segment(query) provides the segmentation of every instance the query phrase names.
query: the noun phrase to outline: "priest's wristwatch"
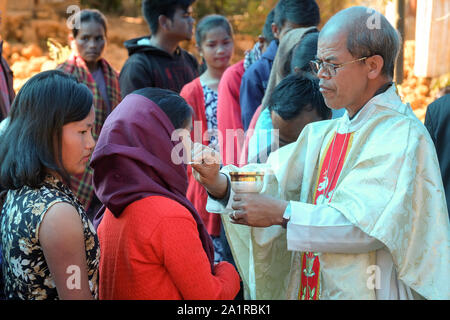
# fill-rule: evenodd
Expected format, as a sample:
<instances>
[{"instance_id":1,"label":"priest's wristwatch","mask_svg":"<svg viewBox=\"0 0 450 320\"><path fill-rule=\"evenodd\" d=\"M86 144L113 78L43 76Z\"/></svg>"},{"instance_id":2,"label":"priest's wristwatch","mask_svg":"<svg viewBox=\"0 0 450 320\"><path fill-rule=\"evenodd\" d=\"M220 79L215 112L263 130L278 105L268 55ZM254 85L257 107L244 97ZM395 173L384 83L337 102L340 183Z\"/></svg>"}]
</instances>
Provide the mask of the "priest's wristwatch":
<instances>
[{"instance_id":1,"label":"priest's wristwatch","mask_svg":"<svg viewBox=\"0 0 450 320\"><path fill-rule=\"evenodd\" d=\"M291 206L290 201L287 206L283 215L283 219L282 226L285 228L287 228L287 224L289 221L291 217Z\"/></svg>"}]
</instances>

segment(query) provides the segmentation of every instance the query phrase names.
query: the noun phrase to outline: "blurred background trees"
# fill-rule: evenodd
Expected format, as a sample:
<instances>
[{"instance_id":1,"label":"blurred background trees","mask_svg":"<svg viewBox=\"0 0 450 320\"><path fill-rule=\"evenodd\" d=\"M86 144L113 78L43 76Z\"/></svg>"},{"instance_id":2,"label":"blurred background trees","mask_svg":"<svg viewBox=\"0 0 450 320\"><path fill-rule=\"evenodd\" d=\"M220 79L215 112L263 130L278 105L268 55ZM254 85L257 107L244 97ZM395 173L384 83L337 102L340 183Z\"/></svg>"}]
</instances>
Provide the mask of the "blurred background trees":
<instances>
[{"instance_id":1,"label":"blurred background trees","mask_svg":"<svg viewBox=\"0 0 450 320\"><path fill-rule=\"evenodd\" d=\"M201 19L203 16L214 13L227 16L231 21L235 30L239 33L247 34L255 36L259 35L267 15L276 4L278 0L249 0L245 1L239 0L197 0L194 4L194 15L197 20ZM128 16L139 16L142 0L81 0L81 5L87 7L96 8L106 13L123 15ZM325 21L335 13L349 5L358 4L364 4L364 2L369 2L373 3L375 1L359 0L317 0L321 10L322 21ZM382 3L388 0L381 0Z\"/></svg>"},{"instance_id":2,"label":"blurred background trees","mask_svg":"<svg viewBox=\"0 0 450 320\"><path fill-rule=\"evenodd\" d=\"M59 48L64 51L67 45L67 36L69 32L66 24L68 16L67 10L68 6L78 5L82 8L96 8L104 12L108 20L108 46L104 56L119 71L129 54L123 44L128 39L146 35L151 32L141 14L141 0L0 0L0 9L2 13L1 37L4 41L3 48L3 55L8 61L14 72L14 84L16 92L31 76L41 71L53 68L57 62L51 49ZM410 103L419 118L423 120L426 105L432 101L440 89L450 85L450 50L447 44L450 30L449 23L448 0L316 0L320 8L321 16L320 29L329 18L337 12L350 6L360 5L372 8L386 15L393 25L400 29L396 22L399 16L397 8L400 1L404 6L404 57L397 66L403 66L403 70L398 70L404 80L398 87L401 96ZM266 17L279 0L197 0L194 4L194 17L197 21L207 14L217 13L227 16L235 29L235 52L232 63L242 59L246 50L252 48L262 30ZM430 6L435 5L429 28L421 26L416 30L417 20L427 18L425 6ZM198 56L194 41L184 41L181 46ZM434 74L428 72L431 66L444 66L445 71Z\"/></svg>"},{"instance_id":3,"label":"blurred background trees","mask_svg":"<svg viewBox=\"0 0 450 320\"><path fill-rule=\"evenodd\" d=\"M198 20L204 16L213 13L225 15L230 19L236 33L250 35L256 37L260 34L267 15L276 4L278 0L249 0L245 1L239 0L197 0L194 4L194 17ZM142 0L81 0L81 5L87 7L96 8L106 13L128 16L139 16L141 13L141 6ZM319 5L321 12L321 25L329 19L332 15L346 7L353 5L363 5L370 6L381 11L389 0L316 0Z\"/></svg>"}]
</instances>

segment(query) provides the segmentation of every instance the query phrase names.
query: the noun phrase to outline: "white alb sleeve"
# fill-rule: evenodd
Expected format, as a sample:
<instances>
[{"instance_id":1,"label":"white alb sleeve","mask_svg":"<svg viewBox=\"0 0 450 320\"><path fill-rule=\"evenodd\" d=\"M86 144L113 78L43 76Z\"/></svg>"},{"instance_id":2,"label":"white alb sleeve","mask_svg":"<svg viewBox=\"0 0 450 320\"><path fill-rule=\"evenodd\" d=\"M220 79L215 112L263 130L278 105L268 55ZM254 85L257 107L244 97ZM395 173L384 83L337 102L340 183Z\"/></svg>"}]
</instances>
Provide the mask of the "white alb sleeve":
<instances>
[{"instance_id":1,"label":"white alb sleeve","mask_svg":"<svg viewBox=\"0 0 450 320\"><path fill-rule=\"evenodd\" d=\"M375 238L371 237L353 224L342 214L337 210L326 205L315 205L294 201L290 201L291 207L291 216L287 226L287 240L288 250L295 251L303 251L337 253L346 253L353 254L369 252L383 248L384 244Z\"/></svg>"}]
</instances>

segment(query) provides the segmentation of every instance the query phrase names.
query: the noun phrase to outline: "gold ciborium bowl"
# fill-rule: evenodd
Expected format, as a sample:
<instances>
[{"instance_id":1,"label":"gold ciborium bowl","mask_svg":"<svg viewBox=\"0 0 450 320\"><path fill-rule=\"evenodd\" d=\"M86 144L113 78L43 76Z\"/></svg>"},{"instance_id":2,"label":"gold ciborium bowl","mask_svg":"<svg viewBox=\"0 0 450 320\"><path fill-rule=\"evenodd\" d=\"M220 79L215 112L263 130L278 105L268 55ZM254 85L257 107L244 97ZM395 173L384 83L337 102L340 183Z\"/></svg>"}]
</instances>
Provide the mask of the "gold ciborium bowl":
<instances>
[{"instance_id":1,"label":"gold ciborium bowl","mask_svg":"<svg viewBox=\"0 0 450 320\"><path fill-rule=\"evenodd\" d=\"M231 188L236 193L260 193L263 187L264 172L242 172L236 171L238 172L230 172Z\"/></svg>"}]
</instances>

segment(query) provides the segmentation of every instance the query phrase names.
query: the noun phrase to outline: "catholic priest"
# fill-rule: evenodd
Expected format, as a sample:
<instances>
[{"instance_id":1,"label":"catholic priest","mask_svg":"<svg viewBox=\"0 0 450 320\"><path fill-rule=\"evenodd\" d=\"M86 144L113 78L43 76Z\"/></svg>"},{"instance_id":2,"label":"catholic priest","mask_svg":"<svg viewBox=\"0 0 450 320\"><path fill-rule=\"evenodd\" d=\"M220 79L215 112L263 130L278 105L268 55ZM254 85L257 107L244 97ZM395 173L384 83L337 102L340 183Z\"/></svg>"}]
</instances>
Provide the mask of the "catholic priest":
<instances>
[{"instance_id":1,"label":"catholic priest","mask_svg":"<svg viewBox=\"0 0 450 320\"><path fill-rule=\"evenodd\" d=\"M321 92L328 107L347 110L342 118L311 123L303 130L297 141L271 154L268 161L262 194L234 194L230 187L229 172L239 169L229 165L220 170L219 157L206 147L195 145L193 160L194 175L209 193L208 210L220 213L232 212L230 216L234 224L264 228L279 224L279 229L268 228L270 232L251 235L257 248L257 258L253 262L241 265L241 274L253 287L259 278L259 289L278 291L277 299L450 299L449 252L450 228L442 180L434 145L425 127L415 116L409 105L402 102L393 83L394 67L401 43L398 34L383 15L376 11L365 7L352 7L339 12L326 23L319 35L317 59L311 63L320 81ZM236 259L246 260L245 255L254 254L243 239L241 247L232 248ZM285 246L280 248L283 239Z\"/></svg>"}]
</instances>

